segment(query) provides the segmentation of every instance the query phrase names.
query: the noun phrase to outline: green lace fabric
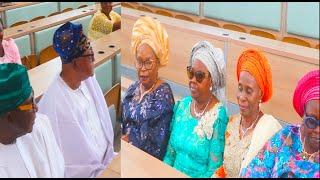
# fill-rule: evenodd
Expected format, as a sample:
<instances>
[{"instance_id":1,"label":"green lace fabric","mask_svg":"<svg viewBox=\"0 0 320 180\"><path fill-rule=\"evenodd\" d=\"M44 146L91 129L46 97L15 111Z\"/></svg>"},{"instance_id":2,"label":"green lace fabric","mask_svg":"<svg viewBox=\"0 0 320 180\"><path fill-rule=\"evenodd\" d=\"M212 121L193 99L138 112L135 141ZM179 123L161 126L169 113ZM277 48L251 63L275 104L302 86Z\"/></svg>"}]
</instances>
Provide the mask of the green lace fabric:
<instances>
[{"instance_id":1,"label":"green lace fabric","mask_svg":"<svg viewBox=\"0 0 320 180\"><path fill-rule=\"evenodd\" d=\"M204 132L199 134L199 128L198 123L202 124L200 120L193 117L190 112L190 107L192 100L191 96L188 96L177 102L174 108L174 114L170 129L171 133L169 142L166 153L164 158L164 162L169 165L191 177L210 177L214 174L215 170L222 165L223 159L225 140L225 133L228 120L225 107L220 103L216 104L213 108L205 113L212 113L212 119L211 123L206 123L212 126L212 130L210 133L206 133L207 127L203 127ZM212 136L205 135L202 134L209 134Z\"/></svg>"}]
</instances>

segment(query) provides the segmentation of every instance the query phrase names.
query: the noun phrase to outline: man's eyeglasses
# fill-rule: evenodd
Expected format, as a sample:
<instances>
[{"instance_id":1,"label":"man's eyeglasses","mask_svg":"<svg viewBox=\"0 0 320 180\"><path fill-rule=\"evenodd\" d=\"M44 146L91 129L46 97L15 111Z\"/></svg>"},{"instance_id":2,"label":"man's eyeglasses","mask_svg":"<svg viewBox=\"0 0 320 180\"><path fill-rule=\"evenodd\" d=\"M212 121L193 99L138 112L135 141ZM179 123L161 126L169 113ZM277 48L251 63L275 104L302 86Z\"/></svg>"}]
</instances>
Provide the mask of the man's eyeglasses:
<instances>
[{"instance_id":1,"label":"man's eyeglasses","mask_svg":"<svg viewBox=\"0 0 320 180\"><path fill-rule=\"evenodd\" d=\"M94 54L92 53L93 54L88 54L82 55L79 57L90 57L91 62L94 62Z\"/></svg>"},{"instance_id":2,"label":"man's eyeglasses","mask_svg":"<svg viewBox=\"0 0 320 180\"><path fill-rule=\"evenodd\" d=\"M135 65L137 69L141 69L142 67L143 65L147 71L148 70L152 69L153 63L155 60L149 60L142 62L138 60L136 62L135 60Z\"/></svg>"},{"instance_id":3,"label":"man's eyeglasses","mask_svg":"<svg viewBox=\"0 0 320 180\"><path fill-rule=\"evenodd\" d=\"M190 80L195 76L197 82L200 83L202 82L205 77L210 77L210 75L211 74L200 71L196 71L196 73L191 66L188 66L187 69L187 73L188 77Z\"/></svg>"},{"instance_id":4,"label":"man's eyeglasses","mask_svg":"<svg viewBox=\"0 0 320 180\"><path fill-rule=\"evenodd\" d=\"M310 116L305 116L304 119L304 124L310 129L314 129L318 127L319 125L320 127L320 120L315 118L316 117Z\"/></svg>"},{"instance_id":5,"label":"man's eyeglasses","mask_svg":"<svg viewBox=\"0 0 320 180\"><path fill-rule=\"evenodd\" d=\"M17 110L24 111L29 111L33 110L34 112L36 104L35 102L34 93L33 91L32 96L32 102L28 104L18 106L17 109Z\"/></svg>"}]
</instances>

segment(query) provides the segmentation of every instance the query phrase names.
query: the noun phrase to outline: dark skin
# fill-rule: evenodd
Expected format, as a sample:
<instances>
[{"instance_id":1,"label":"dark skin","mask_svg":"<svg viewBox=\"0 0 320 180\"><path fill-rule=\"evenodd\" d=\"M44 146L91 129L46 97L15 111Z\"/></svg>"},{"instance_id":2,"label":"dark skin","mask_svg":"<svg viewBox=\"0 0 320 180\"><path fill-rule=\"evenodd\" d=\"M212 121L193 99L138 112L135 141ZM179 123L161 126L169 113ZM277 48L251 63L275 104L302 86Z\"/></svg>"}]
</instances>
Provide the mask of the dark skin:
<instances>
[{"instance_id":1,"label":"dark skin","mask_svg":"<svg viewBox=\"0 0 320 180\"><path fill-rule=\"evenodd\" d=\"M237 98L241 116L242 116L242 120L241 125L243 129L245 129L251 126L253 122L257 119L257 115L258 116L259 119L263 114L259 109L259 102L262 98L262 92L259 87L254 77L249 73L245 71L240 72L240 73L238 85ZM248 132L253 130L255 128L251 128ZM242 133L240 130L240 134L242 137Z\"/></svg>"},{"instance_id":2,"label":"dark skin","mask_svg":"<svg viewBox=\"0 0 320 180\"><path fill-rule=\"evenodd\" d=\"M4 49L2 44L3 38L3 25L1 19L0 22L0 57L3 57L4 55Z\"/></svg>"},{"instance_id":3,"label":"dark skin","mask_svg":"<svg viewBox=\"0 0 320 180\"><path fill-rule=\"evenodd\" d=\"M151 90L151 91L155 89L160 86L163 82L162 80L158 80L158 71L160 63L153 50L148 44L141 44L137 49L136 57L136 61L140 61L143 62L147 61L152 60L152 68L149 70L146 69L144 65L140 68L136 68L138 76L139 81L141 82L140 89L141 93L143 93L148 90L155 84L155 85ZM124 135L123 134L122 139L128 142L129 140L128 135Z\"/></svg>"},{"instance_id":4,"label":"dark skin","mask_svg":"<svg viewBox=\"0 0 320 180\"><path fill-rule=\"evenodd\" d=\"M113 6L112 7L112 2L100 2L101 10L101 12L105 14L108 18L109 19L111 19L109 15L112 10ZM119 29L121 29L121 22L117 22L113 24L113 31L115 31Z\"/></svg>"},{"instance_id":5,"label":"dark skin","mask_svg":"<svg viewBox=\"0 0 320 180\"><path fill-rule=\"evenodd\" d=\"M212 98L211 99L207 107L206 111L213 107L218 101L216 97L211 94L210 88L212 85L212 78L207 75L206 76L202 81L201 83L197 82L195 76L191 79L189 79L189 87L193 101L191 102L195 104L195 108L198 113L204 111L205 108L210 98ZM209 72L204 64L199 60L195 60L192 66L194 72L199 71L209 74ZM193 105L190 106L192 106L191 110L191 114L195 117L196 117L193 109Z\"/></svg>"},{"instance_id":6,"label":"dark skin","mask_svg":"<svg viewBox=\"0 0 320 180\"><path fill-rule=\"evenodd\" d=\"M159 61L154 52L152 48L147 44L141 44L137 49L136 57L136 61L141 61L142 63L146 61L153 61L152 64L152 68L149 70L146 69L143 65L141 69L136 68L136 69L138 73L138 78L141 83L141 91L142 93L149 89L157 82L158 78Z\"/></svg>"},{"instance_id":7,"label":"dark skin","mask_svg":"<svg viewBox=\"0 0 320 180\"><path fill-rule=\"evenodd\" d=\"M19 137L32 132L36 116L36 112L38 111L38 108L36 104L34 104L34 109L27 111L14 110L4 113L0 118L0 143L5 144L11 144ZM32 104L33 94L33 92L28 99L21 104L22 105Z\"/></svg>"},{"instance_id":8,"label":"dark skin","mask_svg":"<svg viewBox=\"0 0 320 180\"><path fill-rule=\"evenodd\" d=\"M301 136L302 142L305 138L305 146L304 144L305 149L304 149L307 153L311 154L316 152L319 151L320 145L320 127L318 126L314 129L310 129L306 126L304 122L303 123L301 126ZM305 117L306 115L315 117L319 122L320 118L320 100L312 100L308 102L307 102L305 106Z\"/></svg>"},{"instance_id":9,"label":"dark skin","mask_svg":"<svg viewBox=\"0 0 320 180\"><path fill-rule=\"evenodd\" d=\"M92 49L93 48L90 48L86 50L82 56L87 56L85 57L79 57L74 59L71 63L65 64L62 65L62 71L60 75L65 82L67 83L70 88L74 90L78 88L83 80L85 80L90 77L94 75L94 55ZM88 56L85 55L90 55Z\"/></svg>"}]
</instances>

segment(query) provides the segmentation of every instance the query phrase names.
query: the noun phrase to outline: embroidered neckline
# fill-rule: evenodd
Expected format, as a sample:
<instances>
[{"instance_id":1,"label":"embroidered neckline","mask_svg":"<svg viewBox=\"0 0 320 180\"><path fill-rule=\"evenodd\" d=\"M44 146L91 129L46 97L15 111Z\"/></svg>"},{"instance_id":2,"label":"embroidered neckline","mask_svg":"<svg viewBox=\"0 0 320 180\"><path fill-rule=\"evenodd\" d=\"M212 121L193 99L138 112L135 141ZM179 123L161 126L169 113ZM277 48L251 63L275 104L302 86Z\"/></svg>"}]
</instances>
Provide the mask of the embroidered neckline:
<instances>
[{"instance_id":1,"label":"embroidered neckline","mask_svg":"<svg viewBox=\"0 0 320 180\"><path fill-rule=\"evenodd\" d=\"M212 108L203 115L200 119L197 125L194 129L194 132L199 136L202 138L205 137L209 140L212 138L213 134L213 125L215 122L217 118L218 114L217 110L222 104L219 102L215 104L213 108Z\"/></svg>"}]
</instances>

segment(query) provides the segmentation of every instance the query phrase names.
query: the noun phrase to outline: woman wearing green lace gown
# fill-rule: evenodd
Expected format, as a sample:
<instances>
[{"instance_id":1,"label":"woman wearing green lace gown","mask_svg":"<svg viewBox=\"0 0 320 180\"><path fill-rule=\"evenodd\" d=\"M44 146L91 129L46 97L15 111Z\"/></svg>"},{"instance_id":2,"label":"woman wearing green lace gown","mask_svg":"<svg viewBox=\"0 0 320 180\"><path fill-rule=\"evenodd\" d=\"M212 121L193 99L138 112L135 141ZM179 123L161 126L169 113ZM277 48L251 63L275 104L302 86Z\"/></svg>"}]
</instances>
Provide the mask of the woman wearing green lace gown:
<instances>
[{"instance_id":1,"label":"woman wearing green lace gown","mask_svg":"<svg viewBox=\"0 0 320 180\"><path fill-rule=\"evenodd\" d=\"M174 108L174 114L170 129L171 133L169 142L164 160L165 163L169 165L191 177L211 177L221 165L223 160L224 146L225 141L224 136L228 119L224 103L225 99L224 95L225 83L225 63L223 53L221 49L213 47L213 45L206 41L201 41L194 46L191 53L190 64L187 68L187 72L189 79L189 88L192 96L188 96L177 102Z\"/></svg>"}]
</instances>

